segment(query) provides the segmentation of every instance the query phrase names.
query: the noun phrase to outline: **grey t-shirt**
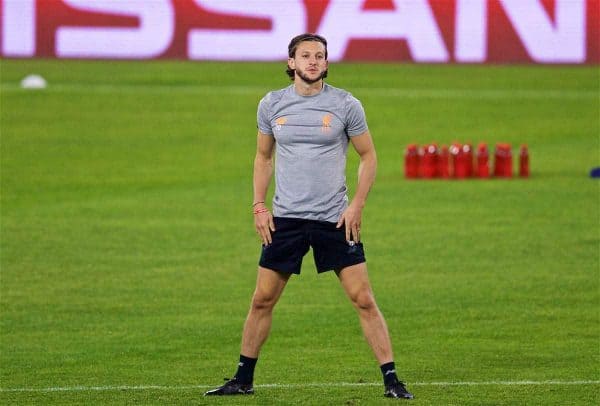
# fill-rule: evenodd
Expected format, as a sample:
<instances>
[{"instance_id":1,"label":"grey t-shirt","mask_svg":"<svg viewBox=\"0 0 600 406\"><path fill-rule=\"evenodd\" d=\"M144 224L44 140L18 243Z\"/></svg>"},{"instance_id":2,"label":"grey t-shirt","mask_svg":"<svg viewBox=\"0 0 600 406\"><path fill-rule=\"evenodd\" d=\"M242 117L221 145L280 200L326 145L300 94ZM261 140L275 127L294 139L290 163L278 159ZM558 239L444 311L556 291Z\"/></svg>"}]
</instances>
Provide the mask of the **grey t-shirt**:
<instances>
[{"instance_id":1,"label":"grey t-shirt","mask_svg":"<svg viewBox=\"0 0 600 406\"><path fill-rule=\"evenodd\" d=\"M273 212L276 217L296 218L337 222L348 204L345 173L346 167L346 154L350 137L361 134L368 130L364 111L360 102L347 91L324 84L323 88L317 95L303 96L297 94L293 85L283 89L270 92L260 101L257 114L258 128L262 133L274 136L276 143L275 170L275 192L273 200Z\"/></svg>"}]
</instances>

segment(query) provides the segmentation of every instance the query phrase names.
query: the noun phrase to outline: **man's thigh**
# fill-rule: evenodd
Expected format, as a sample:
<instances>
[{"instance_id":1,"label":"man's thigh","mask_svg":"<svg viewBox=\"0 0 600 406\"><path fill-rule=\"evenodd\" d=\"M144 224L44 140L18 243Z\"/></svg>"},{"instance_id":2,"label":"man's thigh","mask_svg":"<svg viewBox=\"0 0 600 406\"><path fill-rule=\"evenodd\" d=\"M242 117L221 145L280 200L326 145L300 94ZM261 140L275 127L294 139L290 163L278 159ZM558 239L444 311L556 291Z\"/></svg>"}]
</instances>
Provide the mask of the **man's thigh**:
<instances>
[{"instance_id":1,"label":"man's thigh","mask_svg":"<svg viewBox=\"0 0 600 406\"><path fill-rule=\"evenodd\" d=\"M259 266L257 276L255 295L256 296L266 300L277 300L283 291L291 274L289 273L282 273L266 268Z\"/></svg>"},{"instance_id":2,"label":"man's thigh","mask_svg":"<svg viewBox=\"0 0 600 406\"><path fill-rule=\"evenodd\" d=\"M368 275L366 263L362 263L346 267L336 273L344 290L350 298L354 298L362 292L367 293L371 293L371 287Z\"/></svg>"}]
</instances>

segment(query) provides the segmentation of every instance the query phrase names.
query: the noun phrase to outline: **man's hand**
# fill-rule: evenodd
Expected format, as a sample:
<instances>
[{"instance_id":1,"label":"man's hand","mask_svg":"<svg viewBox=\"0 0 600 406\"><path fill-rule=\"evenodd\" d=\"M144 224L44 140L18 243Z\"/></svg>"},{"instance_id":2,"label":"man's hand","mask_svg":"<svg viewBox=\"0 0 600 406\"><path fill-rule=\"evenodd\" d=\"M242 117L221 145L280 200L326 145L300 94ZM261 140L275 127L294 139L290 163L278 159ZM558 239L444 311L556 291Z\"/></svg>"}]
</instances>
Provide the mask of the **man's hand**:
<instances>
[{"instance_id":1,"label":"man's hand","mask_svg":"<svg viewBox=\"0 0 600 406\"><path fill-rule=\"evenodd\" d=\"M351 204L344 212L337 223L336 227L339 228L343 225L345 225L345 235L348 242L352 241L356 242L360 242L360 233L362 212L362 208L355 207Z\"/></svg>"},{"instance_id":2,"label":"man's hand","mask_svg":"<svg viewBox=\"0 0 600 406\"><path fill-rule=\"evenodd\" d=\"M256 231L261 238L264 245L268 245L272 243L272 238L271 233L275 231L275 228L272 214L266 207L263 203L254 207L254 218Z\"/></svg>"}]
</instances>

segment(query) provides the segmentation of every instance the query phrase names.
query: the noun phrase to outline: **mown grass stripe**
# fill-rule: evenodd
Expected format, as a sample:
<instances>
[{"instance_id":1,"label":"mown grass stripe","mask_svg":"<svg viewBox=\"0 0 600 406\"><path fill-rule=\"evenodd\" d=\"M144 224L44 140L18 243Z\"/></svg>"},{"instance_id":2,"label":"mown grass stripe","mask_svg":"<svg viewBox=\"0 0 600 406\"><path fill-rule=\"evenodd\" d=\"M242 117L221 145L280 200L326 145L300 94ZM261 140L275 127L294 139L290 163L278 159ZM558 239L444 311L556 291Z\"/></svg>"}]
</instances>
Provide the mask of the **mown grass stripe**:
<instances>
[{"instance_id":1,"label":"mown grass stripe","mask_svg":"<svg viewBox=\"0 0 600 406\"><path fill-rule=\"evenodd\" d=\"M176 386L150 385L117 385L115 386L83 386L61 387L33 388L0 388L0 392L75 392L82 391L86 392L99 391L135 391L158 390L170 391L200 389L207 389L216 385L198 385ZM408 384L411 386L530 386L563 385L600 385L600 380L575 380L571 381L557 380L548 380L542 381L524 380L522 381L468 381L446 382L415 382ZM330 382L328 383L281 384L263 384L255 385L256 388L300 388L323 387L349 387L372 386L381 386L380 382L353 383L351 382Z\"/></svg>"},{"instance_id":2,"label":"mown grass stripe","mask_svg":"<svg viewBox=\"0 0 600 406\"><path fill-rule=\"evenodd\" d=\"M351 92L359 96L398 97L424 99L557 99L563 100L598 99L599 95L598 91L570 89L566 90L556 89L440 89L403 88L354 87ZM194 85L176 84L172 85L160 84L125 84L115 85L109 84L59 83L51 84L47 88L34 90L21 88L15 84L4 84L0 86L1 92L40 92L63 93L80 92L91 93L162 93L166 92L179 93L208 93L215 94L219 93L234 94L263 94L271 89L260 86L228 85Z\"/></svg>"}]
</instances>

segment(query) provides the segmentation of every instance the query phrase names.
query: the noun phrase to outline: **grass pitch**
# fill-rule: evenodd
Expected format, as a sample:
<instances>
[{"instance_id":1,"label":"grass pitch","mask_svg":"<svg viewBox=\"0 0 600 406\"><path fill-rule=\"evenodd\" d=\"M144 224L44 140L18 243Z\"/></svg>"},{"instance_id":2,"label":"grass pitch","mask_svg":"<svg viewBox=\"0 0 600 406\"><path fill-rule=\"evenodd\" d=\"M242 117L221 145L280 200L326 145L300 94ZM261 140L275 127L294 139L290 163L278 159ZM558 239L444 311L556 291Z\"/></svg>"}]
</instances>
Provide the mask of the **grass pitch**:
<instances>
[{"instance_id":1,"label":"grass pitch","mask_svg":"<svg viewBox=\"0 0 600 406\"><path fill-rule=\"evenodd\" d=\"M102 62L2 60L0 84L1 177L0 398L6 404L379 404L384 402L379 370L361 333L357 318L332 273L316 276L312 259L307 255L301 277L293 277L275 311L273 329L257 367L255 397L239 399L203 399L201 393L235 371L241 330L253 289L260 242L254 232L251 209L257 102L267 91L288 85L283 64L160 62ZM363 102L379 156L378 177L364 213L363 232L372 284L392 335L399 373L417 397L411 404L592 404L600 402L599 233L599 182L588 177L590 168L600 165L599 82L597 67L442 66L332 64L328 83L351 90ZM530 145L532 177L526 180L410 181L403 179L403 148L410 142L506 142ZM50 86L42 91L21 90L18 82L29 73L43 74ZM356 180L357 158L350 153L348 179L351 190Z\"/></svg>"}]
</instances>

